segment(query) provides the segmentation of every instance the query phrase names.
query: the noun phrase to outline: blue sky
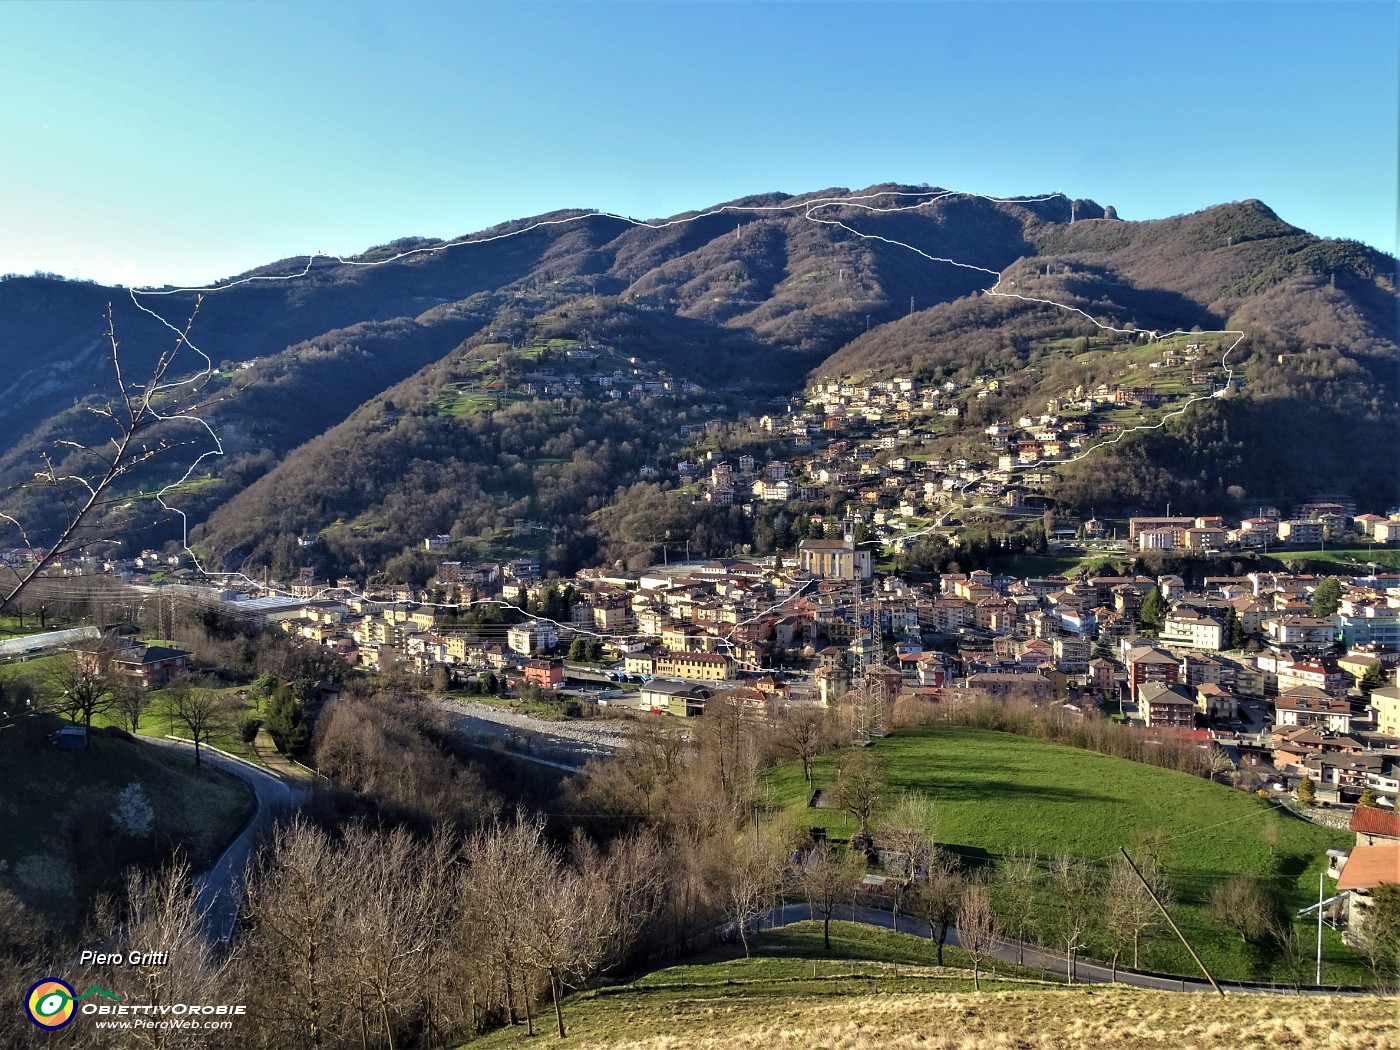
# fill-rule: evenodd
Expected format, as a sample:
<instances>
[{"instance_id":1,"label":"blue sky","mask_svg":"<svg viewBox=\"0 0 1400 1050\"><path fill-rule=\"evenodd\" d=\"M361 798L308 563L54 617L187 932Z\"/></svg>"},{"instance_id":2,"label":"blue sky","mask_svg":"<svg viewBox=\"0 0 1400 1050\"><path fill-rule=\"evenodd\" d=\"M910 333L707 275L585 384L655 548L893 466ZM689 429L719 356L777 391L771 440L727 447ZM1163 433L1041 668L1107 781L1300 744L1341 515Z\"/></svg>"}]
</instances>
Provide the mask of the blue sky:
<instances>
[{"instance_id":1,"label":"blue sky","mask_svg":"<svg viewBox=\"0 0 1400 1050\"><path fill-rule=\"evenodd\" d=\"M1086 3L679 3L23 3L0 3L0 273L44 270L116 283L202 283L286 256L318 250L347 254L405 235L450 237L560 207L589 207L652 218L769 190L797 192L898 180L1006 196L1062 191L1116 206L1124 219L1154 218L1257 196L1288 221L1325 236L1352 237L1396 251L1397 5L1391 0L1328 3L1095 1Z\"/></svg>"}]
</instances>

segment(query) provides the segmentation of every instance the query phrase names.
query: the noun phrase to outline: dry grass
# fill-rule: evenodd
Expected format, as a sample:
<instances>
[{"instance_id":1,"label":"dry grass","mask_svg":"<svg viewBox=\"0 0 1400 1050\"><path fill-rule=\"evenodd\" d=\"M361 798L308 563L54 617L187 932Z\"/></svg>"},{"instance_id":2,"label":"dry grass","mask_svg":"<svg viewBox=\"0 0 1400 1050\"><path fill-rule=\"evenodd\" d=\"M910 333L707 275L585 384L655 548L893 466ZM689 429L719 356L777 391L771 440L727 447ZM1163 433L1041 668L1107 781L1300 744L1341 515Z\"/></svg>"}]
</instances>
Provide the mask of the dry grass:
<instances>
[{"instance_id":1,"label":"dry grass","mask_svg":"<svg viewBox=\"0 0 1400 1050\"><path fill-rule=\"evenodd\" d=\"M946 967L931 966L927 941L847 923L833 924L831 952L824 949L819 923L802 923L760 935L750 959L725 948L681 965L658 969L631 983L572 995L565 1004L568 1039L547 1038L550 1046L620 1050L819 1050L881 1050L906 1047L924 1050L1135 1050L1141 1048L1205 1050L1267 1047L1400 1050L1400 1015L1394 999L1382 996L1326 997L1188 994L1054 983L1039 973L997 964L997 974L983 974L983 991L975 992L961 952L950 948ZM532 1045L521 1026L496 1031L467 1046L475 1050ZM552 1015L536 1019L541 1031L551 1031Z\"/></svg>"},{"instance_id":2,"label":"dry grass","mask_svg":"<svg viewBox=\"0 0 1400 1050\"><path fill-rule=\"evenodd\" d=\"M651 1020L655 1034L608 1036L594 1031L566 1041L576 1046L608 1047L617 1050L678 1050L682 1048L742 1048L858 1050L909 1047L924 1050L979 1050L983 1048L1121 1050L1143 1047L1194 1048L1284 1047L1389 1050L1400 1047L1400 1028L1395 1001L1382 998L1239 996L1222 999L1209 995L1113 990L1078 991L1022 990L984 993L866 995L826 1001L796 1000L758 1016L746 999L675 1001Z\"/></svg>"}]
</instances>

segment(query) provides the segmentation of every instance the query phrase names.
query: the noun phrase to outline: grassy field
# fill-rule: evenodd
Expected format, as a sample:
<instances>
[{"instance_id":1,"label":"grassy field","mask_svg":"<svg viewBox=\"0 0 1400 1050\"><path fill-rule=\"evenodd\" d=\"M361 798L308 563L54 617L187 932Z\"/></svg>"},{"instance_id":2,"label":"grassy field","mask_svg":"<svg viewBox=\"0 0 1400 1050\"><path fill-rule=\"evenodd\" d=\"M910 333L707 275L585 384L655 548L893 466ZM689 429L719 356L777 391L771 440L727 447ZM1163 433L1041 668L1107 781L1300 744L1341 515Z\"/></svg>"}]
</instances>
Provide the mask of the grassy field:
<instances>
[{"instance_id":1,"label":"grassy field","mask_svg":"<svg viewBox=\"0 0 1400 1050\"><path fill-rule=\"evenodd\" d=\"M1378 568L1400 569L1400 548L1367 546L1298 551L1284 550L1272 550L1268 556L1290 564L1308 562L1344 567L1349 570L1354 569L1363 574L1369 571L1368 563L1375 563Z\"/></svg>"},{"instance_id":2,"label":"grassy field","mask_svg":"<svg viewBox=\"0 0 1400 1050\"><path fill-rule=\"evenodd\" d=\"M1132 563L1133 557L1099 551L1073 555L1052 555L1018 554L1002 556L990 559L990 569L1022 579L1029 576L1072 575L1085 565L1095 572L1124 573Z\"/></svg>"},{"instance_id":3,"label":"grassy field","mask_svg":"<svg viewBox=\"0 0 1400 1050\"><path fill-rule=\"evenodd\" d=\"M957 967L964 959L950 952L948 968L928 966L928 944L913 937L833 923L833 952L822 951L819 924L806 923L760 936L749 959L722 954L653 972L629 984L572 995L564 1005L568 1037L561 1041L552 1034L553 1014L536 1019L548 1045L659 1050L686 1047L838 1048L1004 1048L1273 1047L1395 1048L1399 1046L1394 1005L1384 998L1219 997L1056 984L999 973L974 993L970 972ZM467 1046L489 1048L524 1045L524 1025L494 1033Z\"/></svg>"},{"instance_id":4,"label":"grassy field","mask_svg":"<svg viewBox=\"0 0 1400 1050\"><path fill-rule=\"evenodd\" d=\"M94 731L89 750L64 751L51 746L49 735L66 722L56 717L40 716L0 733L0 828L0 860L8 866L3 877L25 900L59 925L78 920L92 894L115 886L125 865L156 861L180 848L196 871L208 866L253 813L254 801L250 791L238 778L208 767L196 769L190 756ZM133 783L140 784L154 814L153 834L140 839L121 834L112 823L119 793Z\"/></svg>"},{"instance_id":5,"label":"grassy field","mask_svg":"<svg viewBox=\"0 0 1400 1050\"><path fill-rule=\"evenodd\" d=\"M12 615L0 616L0 639L29 635L51 631L69 629L78 625L51 615L47 619L47 624L42 627L38 616L30 614L24 617L22 625L20 617Z\"/></svg>"},{"instance_id":6,"label":"grassy field","mask_svg":"<svg viewBox=\"0 0 1400 1050\"><path fill-rule=\"evenodd\" d=\"M258 715L258 703L249 696L246 686L231 686L217 690L228 698L232 713L227 724L212 735L211 745L261 765L261 760L254 748L243 741L239 733L239 723L243 718ZM149 691L150 704L139 720L137 735L159 737L169 735L188 736L188 732L164 714L164 690L159 688ZM50 687L46 681L46 672L59 657L46 656L22 664L20 673L28 679L38 696L43 697ZM130 732L130 724L119 711L114 709L94 715L93 728L116 727ZM172 644L153 640L152 644Z\"/></svg>"},{"instance_id":7,"label":"grassy field","mask_svg":"<svg viewBox=\"0 0 1400 1050\"><path fill-rule=\"evenodd\" d=\"M871 745L890 783L889 799L911 789L931 798L937 815L937 839L972 864L992 864L1013 848L1037 851L1042 860L1064 851L1108 864L1123 846L1132 849L1154 835L1164 840L1163 861L1179 903L1175 916L1217 976L1237 980L1283 979L1272 954L1208 923L1203 908L1212 886L1236 872L1256 876L1292 911L1316 899L1319 872L1325 868L1327 848L1350 846L1351 835L1311 825L1253 796L1185 774L1007 734L942 725L899 733ZM800 767L784 766L769 775L773 804L798 823L827 827L832 838L847 838L853 828L839 811L809 808ZM1363 961L1328 930L1323 981L1337 984L1365 983L1370 977ZM1144 968L1193 975L1196 968L1178 941L1159 938L1143 951ZM1040 925L1052 938L1058 904L1047 892L1039 903ZM1088 954L1106 959L1111 950L1104 935L1090 935ZM817 764L817 786L834 781L835 765L829 756Z\"/></svg>"},{"instance_id":8,"label":"grassy field","mask_svg":"<svg viewBox=\"0 0 1400 1050\"><path fill-rule=\"evenodd\" d=\"M209 745L252 762L263 764L261 759L252 745L243 740L239 731L239 724L244 718L258 716L258 703L249 697L246 687L236 686L216 690L226 697L232 713L226 724L215 731ZM151 704L139 719L137 734L143 736L163 737L169 735L189 737L188 731L166 715L163 700L164 692L161 688L150 691ZM112 711L94 717L93 726L114 726L129 731L131 726L118 711Z\"/></svg>"}]
</instances>

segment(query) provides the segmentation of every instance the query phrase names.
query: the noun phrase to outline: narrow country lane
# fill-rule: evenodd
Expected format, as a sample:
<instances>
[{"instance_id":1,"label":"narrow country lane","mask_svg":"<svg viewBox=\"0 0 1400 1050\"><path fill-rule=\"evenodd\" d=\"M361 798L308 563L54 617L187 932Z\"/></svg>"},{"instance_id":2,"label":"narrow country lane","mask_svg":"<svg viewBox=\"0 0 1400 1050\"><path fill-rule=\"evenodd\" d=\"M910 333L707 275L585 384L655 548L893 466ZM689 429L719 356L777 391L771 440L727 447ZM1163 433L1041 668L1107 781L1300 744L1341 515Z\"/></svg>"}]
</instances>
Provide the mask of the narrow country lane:
<instances>
[{"instance_id":1,"label":"narrow country lane","mask_svg":"<svg viewBox=\"0 0 1400 1050\"><path fill-rule=\"evenodd\" d=\"M231 936L244 893L244 875L254 847L264 833L270 830L279 816L300 805L311 794L308 788L288 783L279 777L260 768L204 746L201 750L201 761L239 777L253 790L257 807L252 818L209 870L199 875L195 880L199 905L205 911L210 932L215 940L226 941ZM146 738L149 743L180 750L193 756L193 745L182 740Z\"/></svg>"}]
</instances>

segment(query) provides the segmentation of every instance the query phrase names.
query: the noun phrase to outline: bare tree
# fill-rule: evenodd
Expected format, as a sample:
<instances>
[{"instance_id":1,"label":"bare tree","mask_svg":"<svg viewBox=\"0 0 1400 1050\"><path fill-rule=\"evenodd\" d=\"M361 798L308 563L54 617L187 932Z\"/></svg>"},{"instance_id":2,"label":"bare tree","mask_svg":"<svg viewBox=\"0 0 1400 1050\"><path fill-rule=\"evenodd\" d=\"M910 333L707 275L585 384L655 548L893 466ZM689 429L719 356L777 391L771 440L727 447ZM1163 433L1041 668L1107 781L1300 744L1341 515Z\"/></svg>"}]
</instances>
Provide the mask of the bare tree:
<instances>
[{"instance_id":1,"label":"bare tree","mask_svg":"<svg viewBox=\"0 0 1400 1050\"><path fill-rule=\"evenodd\" d=\"M725 915L735 926L745 952L745 957L749 956L748 928L759 916L770 895L780 881L784 853L783 844L770 836L760 836L756 842L745 837L728 860L725 896Z\"/></svg>"},{"instance_id":2,"label":"bare tree","mask_svg":"<svg viewBox=\"0 0 1400 1050\"><path fill-rule=\"evenodd\" d=\"M1001 935L1001 926L993 908L990 894L986 886L979 882L973 882L968 886L959 903L956 925L960 947L972 957L975 989L980 991L980 970L983 959L994 952Z\"/></svg>"},{"instance_id":3,"label":"bare tree","mask_svg":"<svg viewBox=\"0 0 1400 1050\"><path fill-rule=\"evenodd\" d=\"M599 897L589 892L578 872L563 866L546 850L548 859L541 857L541 873L552 872L553 876L548 892L538 895L532 902L524 929L526 951L536 967L547 977L560 1038L567 1036L561 1000L564 993L590 977L602 961L606 938L601 926L607 911L597 908Z\"/></svg>"},{"instance_id":4,"label":"bare tree","mask_svg":"<svg viewBox=\"0 0 1400 1050\"><path fill-rule=\"evenodd\" d=\"M1228 782L1237 775L1236 766L1224 749L1212 742L1204 758L1206 778L1216 782Z\"/></svg>"},{"instance_id":5,"label":"bare tree","mask_svg":"<svg viewBox=\"0 0 1400 1050\"><path fill-rule=\"evenodd\" d=\"M1106 898L1103 919L1107 930L1113 940L1112 979L1116 982L1118 960L1125 945L1131 943L1133 969L1139 968L1140 939L1165 925L1161 912L1152 899L1153 892L1164 908L1171 906L1171 890L1160 865L1154 856L1148 854L1137 864L1143 879L1138 878L1128 863L1121 859L1113 864L1104 890Z\"/></svg>"},{"instance_id":6,"label":"bare tree","mask_svg":"<svg viewBox=\"0 0 1400 1050\"><path fill-rule=\"evenodd\" d=\"M151 874L132 868L126 877L124 897L120 903L99 908L99 925L105 925L107 938L139 949L138 962L110 970L110 984L157 1008L178 1003L208 1003L237 1000L230 957L215 952L207 936L188 864L179 861ZM153 1026L133 1030L125 1035L129 1045L161 1049L168 1047L211 1047L228 1041L228 1037L196 1030ZM130 952L124 958L130 964Z\"/></svg>"},{"instance_id":7,"label":"bare tree","mask_svg":"<svg viewBox=\"0 0 1400 1050\"><path fill-rule=\"evenodd\" d=\"M1296 993L1301 994L1302 987L1306 984L1312 956L1310 940L1285 913L1277 909L1270 909L1266 922L1267 934L1278 950L1278 956Z\"/></svg>"},{"instance_id":8,"label":"bare tree","mask_svg":"<svg viewBox=\"0 0 1400 1050\"><path fill-rule=\"evenodd\" d=\"M508 1023L517 1024L517 1005L523 1007L528 1030L533 1035L533 1001L538 973L529 943L530 912L536 896L546 888L553 893L557 862L552 862L543 837L542 822L518 816L514 822L497 822L477 832L468 842L465 851L469 867L460 884L465 906L472 914L474 926L481 940L481 950L493 969L500 973Z\"/></svg>"},{"instance_id":9,"label":"bare tree","mask_svg":"<svg viewBox=\"0 0 1400 1050\"><path fill-rule=\"evenodd\" d=\"M48 972L48 965L40 962L41 953L49 932L43 919L0 881L0 986L21 989L32 983L36 972ZM20 1047L26 1045L33 1027L21 1010L0 1011L0 1045ZM8 874L7 865L0 861L0 879Z\"/></svg>"},{"instance_id":10,"label":"bare tree","mask_svg":"<svg viewBox=\"0 0 1400 1050\"><path fill-rule=\"evenodd\" d=\"M362 1043L367 1040L368 1005L372 1005L389 1050L397 1047L396 1032L404 1019L421 1009L433 966L432 947L446 935L449 924L444 913L450 896L454 848L443 835L419 845L402 829L385 834L356 827L347 834L343 849L347 858L347 870L356 874L347 891L343 949L351 961L353 998L349 1006L359 1019Z\"/></svg>"},{"instance_id":11,"label":"bare tree","mask_svg":"<svg viewBox=\"0 0 1400 1050\"><path fill-rule=\"evenodd\" d=\"M1213 887L1208 897L1206 910L1210 918L1237 933L1244 944L1267 933L1271 909L1267 896L1257 880L1247 875L1236 875Z\"/></svg>"},{"instance_id":12,"label":"bare tree","mask_svg":"<svg viewBox=\"0 0 1400 1050\"><path fill-rule=\"evenodd\" d=\"M335 1008L337 990L347 984L351 969L343 950L342 931L348 920L347 904L354 873L345 863L346 854L335 847L325 833L299 819L277 830L250 881L244 907L243 957L256 1009L269 1036L269 1045L318 1048L339 1042L345 1027Z\"/></svg>"},{"instance_id":13,"label":"bare tree","mask_svg":"<svg viewBox=\"0 0 1400 1050\"><path fill-rule=\"evenodd\" d=\"M604 949L599 964L600 972L625 963L646 937L662 912L670 890L669 858L654 834L645 832L614 840L606 854L579 831L572 846L573 862L583 883L596 898L589 906L589 913L603 916L599 924Z\"/></svg>"},{"instance_id":14,"label":"bare tree","mask_svg":"<svg viewBox=\"0 0 1400 1050\"><path fill-rule=\"evenodd\" d=\"M82 721L85 731L85 747L90 746L91 723L94 716L105 713L112 708L116 695L116 682L112 675L101 668L95 653L75 651L63 654L49 667L46 676L51 708L60 712L74 722Z\"/></svg>"},{"instance_id":15,"label":"bare tree","mask_svg":"<svg viewBox=\"0 0 1400 1050\"><path fill-rule=\"evenodd\" d=\"M123 485L142 465L192 441L176 442L170 436L171 420L197 420L196 413L209 406L201 400L209 372L203 371L191 380L173 380L181 350L190 346L188 338L201 302L197 298L194 310L176 337L174 348L161 354L146 380L132 384L124 373L111 307L107 307L107 333L116 391L108 402L86 408L109 430L108 438L89 444L67 438L56 441L54 452L44 455L41 468L24 488L37 489L56 505L60 524L42 538L14 516L0 510L0 524L7 525L18 541L39 555L23 568L0 562L0 575L8 577L0 587L0 613L9 610L22 594L56 559L106 539L109 526L100 521L102 513L133 498Z\"/></svg>"},{"instance_id":16,"label":"bare tree","mask_svg":"<svg viewBox=\"0 0 1400 1050\"><path fill-rule=\"evenodd\" d=\"M207 745L214 736L231 728L234 722L235 706L228 698L213 688L183 678L171 683L165 690L164 703L165 712L174 725L185 730L194 744L196 766L201 765L201 747Z\"/></svg>"},{"instance_id":17,"label":"bare tree","mask_svg":"<svg viewBox=\"0 0 1400 1050\"><path fill-rule=\"evenodd\" d=\"M915 884L909 898L909 910L929 926L930 936L936 946L936 959L939 966L944 964L944 949L949 931L955 924L960 904L967 885L967 880L954 856L940 848L931 853L927 877Z\"/></svg>"},{"instance_id":18,"label":"bare tree","mask_svg":"<svg viewBox=\"0 0 1400 1050\"><path fill-rule=\"evenodd\" d=\"M774 726L772 740L777 751L784 756L801 762L809 793L813 790L813 765L815 758L830 748L831 740L824 711L812 708L804 708L790 711L779 716Z\"/></svg>"},{"instance_id":19,"label":"bare tree","mask_svg":"<svg viewBox=\"0 0 1400 1050\"><path fill-rule=\"evenodd\" d=\"M1088 861L1066 853L1058 855L1051 861L1050 872L1051 882L1060 903L1058 931L1066 953L1067 983L1074 984L1076 977L1075 963L1078 951L1083 947L1082 940L1096 920L1100 904L1097 872Z\"/></svg>"},{"instance_id":20,"label":"bare tree","mask_svg":"<svg viewBox=\"0 0 1400 1050\"><path fill-rule=\"evenodd\" d=\"M936 820L932 805L927 797L917 792L906 792L886 815L876 841L884 868L890 875L895 888L892 900L892 926L897 933L900 908L905 895L917 880L927 875L931 856L935 848Z\"/></svg>"},{"instance_id":21,"label":"bare tree","mask_svg":"<svg viewBox=\"0 0 1400 1050\"><path fill-rule=\"evenodd\" d=\"M554 1007L559 1036L566 1036L562 1000L565 993L594 974L607 958L610 940L606 924L613 914L596 887L590 887L578 870L568 866L544 838L542 820L519 817L512 823L499 822L477 833L467 845L468 873L462 884L471 907L473 927L483 936L486 956L502 971L509 1018L514 1023L514 990L519 989L529 1031L533 1033L532 998L541 981L547 985Z\"/></svg>"},{"instance_id":22,"label":"bare tree","mask_svg":"<svg viewBox=\"0 0 1400 1050\"><path fill-rule=\"evenodd\" d=\"M1024 963L1024 949L1027 930L1031 927L1036 911L1036 892L1040 877L1038 858L1034 852L1026 853L1014 850L1005 856L998 872L997 889L1007 926L1016 932L1018 947L1018 963Z\"/></svg>"},{"instance_id":23,"label":"bare tree","mask_svg":"<svg viewBox=\"0 0 1400 1050\"><path fill-rule=\"evenodd\" d=\"M838 906L849 897L864 868L858 859L850 853L838 854L828 842L822 842L816 846L805 860L799 880L812 911L822 917L825 950L830 951L830 922Z\"/></svg>"},{"instance_id":24,"label":"bare tree","mask_svg":"<svg viewBox=\"0 0 1400 1050\"><path fill-rule=\"evenodd\" d=\"M691 730L697 749L695 760L696 772L711 781L706 794L716 808L715 817L741 816L748 813L757 796L757 779L761 764L759 732L755 722L736 704L726 699L723 692L707 702L704 715Z\"/></svg>"},{"instance_id":25,"label":"bare tree","mask_svg":"<svg viewBox=\"0 0 1400 1050\"><path fill-rule=\"evenodd\" d=\"M139 684L127 682L120 682L116 685L113 700L113 708L119 711L133 734L138 732L141 718L151 704L151 694Z\"/></svg>"},{"instance_id":26,"label":"bare tree","mask_svg":"<svg viewBox=\"0 0 1400 1050\"><path fill-rule=\"evenodd\" d=\"M874 756L865 748L852 748L842 753L840 772L834 786L834 793L839 805L858 820L858 836L866 845L871 841L870 828L870 819L887 789L887 782Z\"/></svg>"}]
</instances>

